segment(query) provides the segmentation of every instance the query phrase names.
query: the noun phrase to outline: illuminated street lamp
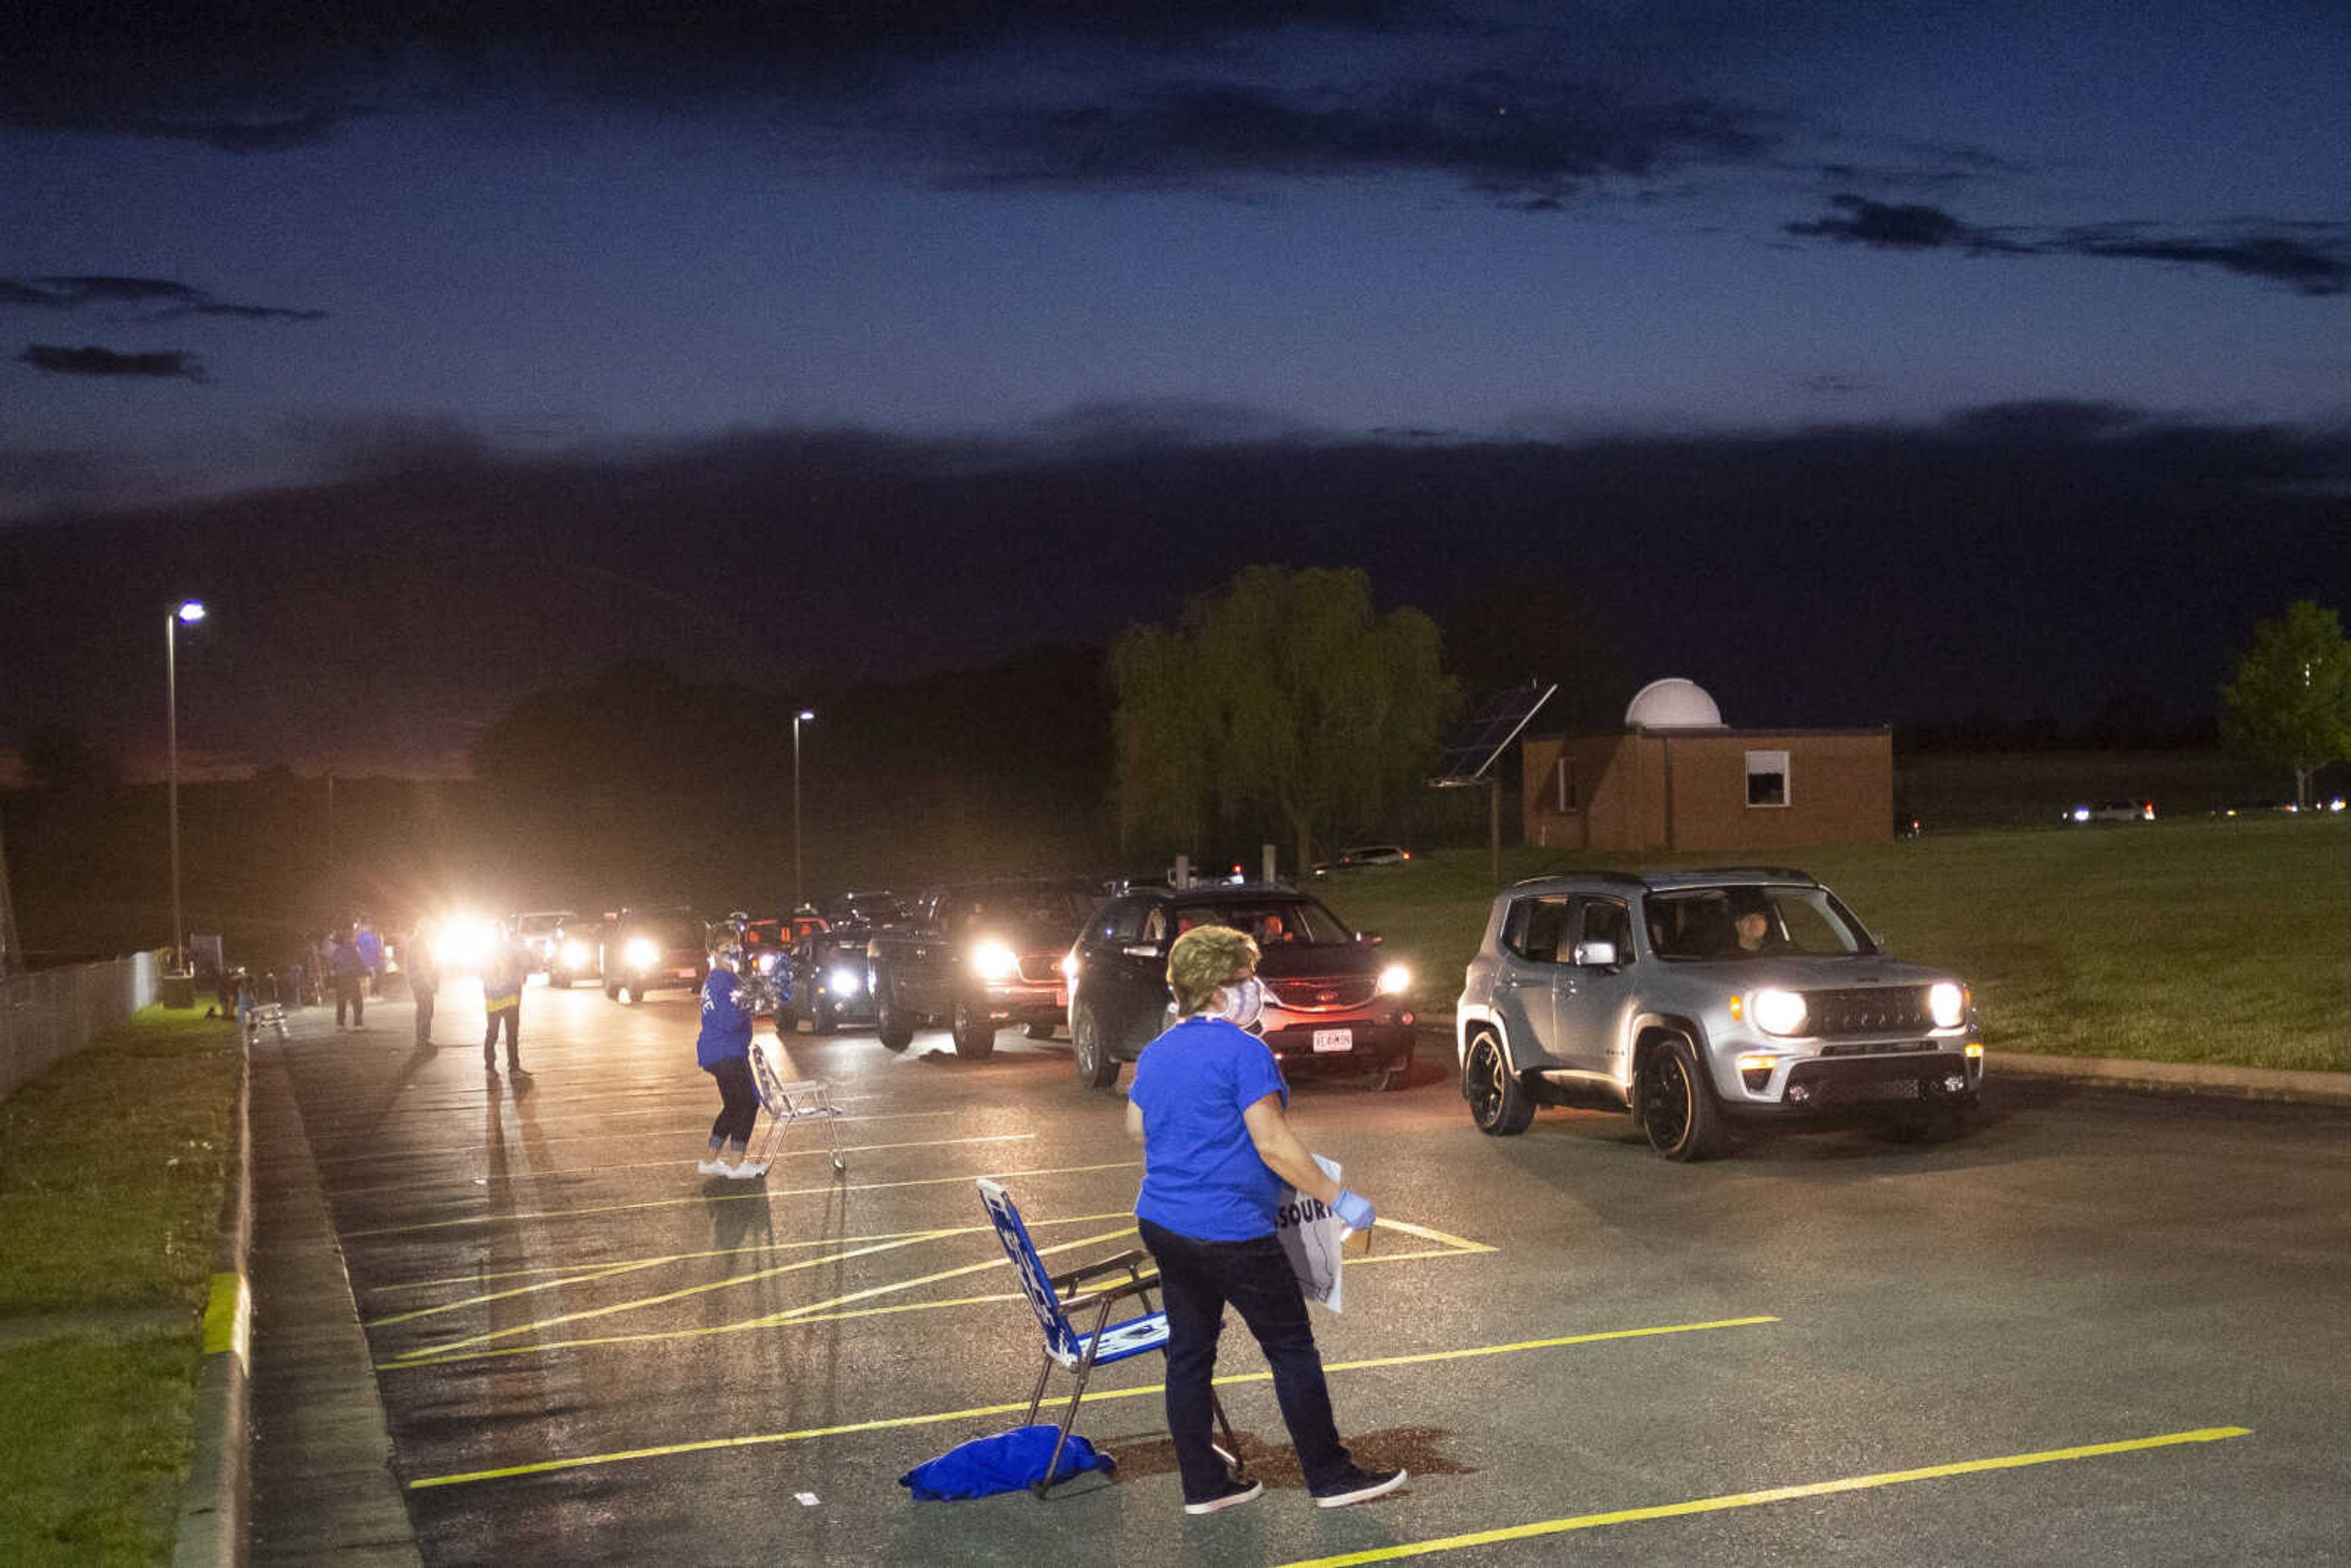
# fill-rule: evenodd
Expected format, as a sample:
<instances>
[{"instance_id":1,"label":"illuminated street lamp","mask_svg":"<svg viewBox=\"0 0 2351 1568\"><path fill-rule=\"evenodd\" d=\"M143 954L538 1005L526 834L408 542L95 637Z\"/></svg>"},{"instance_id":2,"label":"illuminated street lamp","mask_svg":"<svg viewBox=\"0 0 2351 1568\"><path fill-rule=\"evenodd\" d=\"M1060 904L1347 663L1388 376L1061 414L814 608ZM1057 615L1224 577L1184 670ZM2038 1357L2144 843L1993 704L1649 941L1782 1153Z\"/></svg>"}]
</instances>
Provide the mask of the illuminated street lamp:
<instances>
[{"instance_id":1,"label":"illuminated street lamp","mask_svg":"<svg viewBox=\"0 0 2351 1568\"><path fill-rule=\"evenodd\" d=\"M801 838L800 740L801 725L816 716L813 710L802 709L795 713L793 718L793 829L794 860L793 910L795 915L803 904Z\"/></svg>"},{"instance_id":2,"label":"illuminated street lamp","mask_svg":"<svg viewBox=\"0 0 2351 1568\"><path fill-rule=\"evenodd\" d=\"M183 915L178 804L176 674L176 632L181 624L193 625L204 619L206 612L203 602L190 599L177 605L167 617L167 749L171 887L172 914L172 946L180 972L187 972L186 938Z\"/></svg>"}]
</instances>

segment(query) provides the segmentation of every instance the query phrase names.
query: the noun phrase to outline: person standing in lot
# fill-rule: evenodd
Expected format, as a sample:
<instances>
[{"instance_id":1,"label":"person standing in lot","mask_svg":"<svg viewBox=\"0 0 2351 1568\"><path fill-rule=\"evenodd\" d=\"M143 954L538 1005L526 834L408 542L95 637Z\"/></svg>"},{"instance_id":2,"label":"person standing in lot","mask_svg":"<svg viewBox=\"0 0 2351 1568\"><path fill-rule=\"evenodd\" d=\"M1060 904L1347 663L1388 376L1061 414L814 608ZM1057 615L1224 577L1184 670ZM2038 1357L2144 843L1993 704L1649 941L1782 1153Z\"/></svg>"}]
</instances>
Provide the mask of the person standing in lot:
<instances>
[{"instance_id":1,"label":"person standing in lot","mask_svg":"<svg viewBox=\"0 0 2351 1568\"><path fill-rule=\"evenodd\" d=\"M1343 1507L1391 1492L1407 1479L1404 1469L1366 1470L1340 1441L1302 1291L1275 1230L1284 1184L1328 1205L1352 1229L1369 1229L1376 1218L1371 1203L1327 1176L1287 1123L1287 1085L1270 1049L1249 1032L1262 1006L1256 943L1242 931L1210 924L1186 932L1172 945L1166 975L1179 1019L1140 1053L1130 1093L1127 1126L1144 1140L1144 1177L1134 1207L1140 1234L1159 1266L1169 1332L1165 1399L1187 1514L1207 1514L1258 1497L1263 1486L1234 1479L1212 1442L1213 1376L1225 1306L1233 1305L1258 1342L1272 1372L1277 1399L1310 1490L1320 1508Z\"/></svg>"},{"instance_id":2,"label":"person standing in lot","mask_svg":"<svg viewBox=\"0 0 2351 1568\"><path fill-rule=\"evenodd\" d=\"M414 1008L415 1045L421 1050L432 1049L431 1033L439 981L438 959L433 946L433 933L428 924L420 920L400 947Z\"/></svg>"},{"instance_id":3,"label":"person standing in lot","mask_svg":"<svg viewBox=\"0 0 2351 1568\"><path fill-rule=\"evenodd\" d=\"M484 969L482 979L486 1021L483 1047L486 1073L496 1072L496 1040L503 1026L507 1070L510 1073L524 1074L518 1057L518 1019L527 967L520 946L510 933L501 932L494 942Z\"/></svg>"},{"instance_id":4,"label":"person standing in lot","mask_svg":"<svg viewBox=\"0 0 2351 1568\"><path fill-rule=\"evenodd\" d=\"M382 938L374 929L369 917L361 915L355 923L356 932L354 942L365 971L366 989L370 996L381 995L381 977L384 969L385 953Z\"/></svg>"},{"instance_id":5,"label":"person standing in lot","mask_svg":"<svg viewBox=\"0 0 2351 1568\"><path fill-rule=\"evenodd\" d=\"M723 1104L711 1127L705 1155L696 1163L699 1174L750 1180L764 1175L768 1166L748 1159L747 1146L758 1115L758 1094L749 1061L754 1019L737 971L742 959L741 947L726 937L713 937L708 974L701 991L701 1021L696 1043L698 1064L716 1080Z\"/></svg>"},{"instance_id":6,"label":"person standing in lot","mask_svg":"<svg viewBox=\"0 0 2351 1568\"><path fill-rule=\"evenodd\" d=\"M363 1030L367 972L363 957L349 933L330 934L327 939L332 946L329 963L336 996L336 1022L339 1029L343 1026L348 1013L351 1029Z\"/></svg>"}]
</instances>

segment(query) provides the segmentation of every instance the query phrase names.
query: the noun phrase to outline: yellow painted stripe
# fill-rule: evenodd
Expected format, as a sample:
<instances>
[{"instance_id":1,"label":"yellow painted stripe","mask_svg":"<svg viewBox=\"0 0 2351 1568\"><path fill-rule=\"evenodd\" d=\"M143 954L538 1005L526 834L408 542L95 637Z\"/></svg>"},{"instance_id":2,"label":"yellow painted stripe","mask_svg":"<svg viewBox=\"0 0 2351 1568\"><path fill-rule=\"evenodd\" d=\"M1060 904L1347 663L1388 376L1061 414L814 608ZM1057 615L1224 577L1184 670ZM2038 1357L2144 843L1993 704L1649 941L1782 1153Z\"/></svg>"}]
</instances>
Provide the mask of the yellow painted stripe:
<instances>
[{"instance_id":1,"label":"yellow painted stripe","mask_svg":"<svg viewBox=\"0 0 2351 1568\"><path fill-rule=\"evenodd\" d=\"M716 1203L755 1201L847 1191L877 1191L945 1185L968 1185L979 1175L998 1180L1139 1168L1139 1160L1082 1166L1000 1172L989 1171L948 1176L874 1183L849 1184L837 1181L820 1186L779 1190L761 1186L743 1193L704 1193L690 1197L565 1209L471 1216L453 1219L357 1230L345 1233L345 1240L541 1220L559 1220L601 1215L686 1207L702 1207ZM966 1141L976 1143L1034 1138L1033 1133Z\"/></svg>"},{"instance_id":2,"label":"yellow painted stripe","mask_svg":"<svg viewBox=\"0 0 2351 1568\"><path fill-rule=\"evenodd\" d=\"M419 1478L407 1483L412 1490L565 1471L577 1469L737 1448L758 1447L870 1431L949 1423L1028 1410L1028 1402L1022 1401L951 1411L888 1417L779 1433L750 1435L565 1458L482 1470ZM1325 1374L1412 1364L1422 1364L1541 1349L1776 1322L1779 1318L1764 1316L1604 1332L1504 1344L1325 1364ZM1092 1403L1163 1394L1164 1385L1155 1384L1118 1388L1088 1388L1085 1398ZM1271 1381L1270 1370L1218 1376L1215 1385L1221 1387Z\"/></svg>"},{"instance_id":3,"label":"yellow painted stripe","mask_svg":"<svg viewBox=\"0 0 2351 1568\"><path fill-rule=\"evenodd\" d=\"M247 1359L250 1330L250 1298L246 1277L237 1272L216 1272L210 1277L207 1302L203 1322L203 1350L205 1355L232 1351L241 1362Z\"/></svg>"},{"instance_id":4,"label":"yellow painted stripe","mask_svg":"<svg viewBox=\"0 0 2351 1568\"><path fill-rule=\"evenodd\" d=\"M1650 1506L1601 1512L1293 1562L1281 1568L1345 1568L1624 1523L1674 1518L1970 1474L2085 1459L2179 1445L2208 1443L2252 1435L2247 1427L2223 1427L2177 1432L2152 1437L1970 1460Z\"/></svg>"}]
</instances>

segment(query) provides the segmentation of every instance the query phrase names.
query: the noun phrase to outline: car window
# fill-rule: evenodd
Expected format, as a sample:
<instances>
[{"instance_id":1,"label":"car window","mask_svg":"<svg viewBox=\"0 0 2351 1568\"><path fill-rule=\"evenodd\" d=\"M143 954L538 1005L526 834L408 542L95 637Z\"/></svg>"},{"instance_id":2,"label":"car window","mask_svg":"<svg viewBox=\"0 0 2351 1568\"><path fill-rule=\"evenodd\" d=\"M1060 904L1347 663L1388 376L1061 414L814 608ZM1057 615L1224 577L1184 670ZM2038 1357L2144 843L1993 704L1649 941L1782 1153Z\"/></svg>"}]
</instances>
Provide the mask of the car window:
<instances>
[{"instance_id":1,"label":"car window","mask_svg":"<svg viewBox=\"0 0 2351 1568\"><path fill-rule=\"evenodd\" d=\"M1634 957L1631 936L1631 919L1629 908L1622 902L1611 899L1589 899L1583 903L1582 912L1582 942L1606 942L1614 945L1620 962L1628 962Z\"/></svg>"},{"instance_id":2,"label":"car window","mask_svg":"<svg viewBox=\"0 0 2351 1568\"><path fill-rule=\"evenodd\" d=\"M1729 960L1774 956L1841 956L1875 950L1865 931L1825 889L1786 886L1744 886L1660 892L1647 899L1646 920L1652 946L1660 956L1672 960ZM1753 953L1740 945L1737 920L1746 913L1761 913L1765 916L1762 946Z\"/></svg>"},{"instance_id":3,"label":"car window","mask_svg":"<svg viewBox=\"0 0 2351 1568\"><path fill-rule=\"evenodd\" d=\"M1518 901L1512 907L1502 936L1505 946L1531 962L1551 963L1559 961L1561 942L1567 929L1568 900L1565 894L1536 895Z\"/></svg>"},{"instance_id":4,"label":"car window","mask_svg":"<svg viewBox=\"0 0 2351 1568\"><path fill-rule=\"evenodd\" d=\"M1353 930L1320 903L1305 898L1238 898L1211 905L1187 905L1177 911L1178 932L1212 923L1234 927L1250 936L1262 948L1292 944L1328 946L1353 944Z\"/></svg>"}]
</instances>

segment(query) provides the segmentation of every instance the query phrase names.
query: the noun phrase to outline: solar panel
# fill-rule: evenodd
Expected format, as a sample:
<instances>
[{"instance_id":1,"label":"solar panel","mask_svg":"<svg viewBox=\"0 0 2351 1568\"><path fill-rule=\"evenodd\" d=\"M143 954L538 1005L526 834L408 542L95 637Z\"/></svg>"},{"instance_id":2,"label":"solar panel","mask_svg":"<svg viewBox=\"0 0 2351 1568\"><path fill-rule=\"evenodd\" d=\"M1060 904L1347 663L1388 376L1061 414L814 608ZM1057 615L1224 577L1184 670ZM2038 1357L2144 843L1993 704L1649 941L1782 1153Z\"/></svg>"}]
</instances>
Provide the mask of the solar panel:
<instances>
[{"instance_id":1,"label":"solar panel","mask_svg":"<svg viewBox=\"0 0 2351 1568\"><path fill-rule=\"evenodd\" d=\"M1490 695L1469 719L1457 728L1440 752L1437 774L1428 781L1437 788L1466 786L1482 782L1489 770L1558 689L1557 685L1531 682Z\"/></svg>"}]
</instances>

